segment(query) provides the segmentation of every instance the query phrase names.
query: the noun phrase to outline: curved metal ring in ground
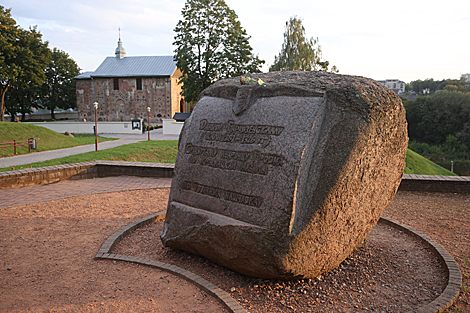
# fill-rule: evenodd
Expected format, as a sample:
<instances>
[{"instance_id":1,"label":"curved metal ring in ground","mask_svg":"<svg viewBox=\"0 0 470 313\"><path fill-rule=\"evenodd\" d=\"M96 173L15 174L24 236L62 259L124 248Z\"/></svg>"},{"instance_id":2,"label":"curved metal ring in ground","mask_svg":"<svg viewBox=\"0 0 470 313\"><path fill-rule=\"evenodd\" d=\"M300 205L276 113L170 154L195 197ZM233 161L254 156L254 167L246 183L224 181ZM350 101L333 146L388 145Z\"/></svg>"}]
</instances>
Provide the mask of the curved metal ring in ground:
<instances>
[{"instance_id":1,"label":"curved metal ring in ground","mask_svg":"<svg viewBox=\"0 0 470 313\"><path fill-rule=\"evenodd\" d=\"M141 264L158 268L164 270L181 277L186 280L200 287L220 301L230 312L237 313L246 313L242 306L223 290L199 276L191 272L176 266L161 262L137 257L115 254L111 253L115 246L125 237L137 229L151 223L165 218L166 212L162 212L157 214L146 217L132 223L122 228L109 237L101 247L95 258L100 259L107 259L118 260ZM378 223L383 223L400 230L409 235L418 239L435 253L440 259L448 274L448 280L447 285L442 294L432 302L420 307L414 312L425 313L432 312L436 313L443 312L446 308L450 307L459 295L462 280L461 273L458 266L453 258L442 246L426 235L408 226L386 217L381 217Z\"/></svg>"}]
</instances>

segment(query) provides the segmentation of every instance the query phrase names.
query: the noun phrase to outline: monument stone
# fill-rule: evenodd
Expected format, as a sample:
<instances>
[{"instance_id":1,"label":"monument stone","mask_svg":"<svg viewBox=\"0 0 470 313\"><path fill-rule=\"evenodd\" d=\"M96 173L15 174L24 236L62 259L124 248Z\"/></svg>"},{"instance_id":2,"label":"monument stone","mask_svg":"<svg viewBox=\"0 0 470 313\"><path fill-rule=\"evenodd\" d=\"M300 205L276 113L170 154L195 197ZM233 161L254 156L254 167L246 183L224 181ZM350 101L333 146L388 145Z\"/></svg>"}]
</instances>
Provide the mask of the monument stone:
<instances>
[{"instance_id":1,"label":"monument stone","mask_svg":"<svg viewBox=\"0 0 470 313\"><path fill-rule=\"evenodd\" d=\"M286 279L315 277L336 267L360 245L376 224L383 210L393 198L399 186L404 169L408 138L405 111L401 101L391 90L371 79L320 72L305 72L296 71L246 75L266 82L263 86L257 83L241 84L240 77L217 82L202 92L196 107L182 130L164 227L161 236L164 245L200 255L240 273L256 277Z\"/></svg>"}]
</instances>

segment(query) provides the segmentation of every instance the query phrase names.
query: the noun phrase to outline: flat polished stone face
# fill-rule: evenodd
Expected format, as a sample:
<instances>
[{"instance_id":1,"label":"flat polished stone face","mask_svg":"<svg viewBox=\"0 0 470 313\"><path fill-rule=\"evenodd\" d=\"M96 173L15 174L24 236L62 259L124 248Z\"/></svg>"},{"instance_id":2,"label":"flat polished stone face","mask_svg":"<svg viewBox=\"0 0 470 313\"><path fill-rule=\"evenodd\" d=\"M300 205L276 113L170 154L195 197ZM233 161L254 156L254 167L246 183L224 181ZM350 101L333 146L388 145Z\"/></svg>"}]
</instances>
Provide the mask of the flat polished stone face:
<instances>
[{"instance_id":1,"label":"flat polished stone face","mask_svg":"<svg viewBox=\"0 0 470 313\"><path fill-rule=\"evenodd\" d=\"M337 266L364 240L397 190L404 169L407 141L405 113L400 99L385 87L369 79L316 72L275 72L253 76L267 82L268 86L241 85L238 79L222 80L205 90L181 134L165 225L161 237L165 245L198 254L244 274L266 278L282 278L315 277Z\"/></svg>"}]
</instances>

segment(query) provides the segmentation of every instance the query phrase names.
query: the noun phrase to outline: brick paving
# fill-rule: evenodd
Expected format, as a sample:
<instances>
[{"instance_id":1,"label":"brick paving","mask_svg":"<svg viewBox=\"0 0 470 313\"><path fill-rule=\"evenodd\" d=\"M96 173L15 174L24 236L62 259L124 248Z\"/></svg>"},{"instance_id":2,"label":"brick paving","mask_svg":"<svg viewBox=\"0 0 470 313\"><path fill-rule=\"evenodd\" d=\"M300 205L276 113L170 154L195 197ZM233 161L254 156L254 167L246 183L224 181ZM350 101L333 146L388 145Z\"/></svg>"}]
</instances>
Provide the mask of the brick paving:
<instances>
[{"instance_id":1,"label":"brick paving","mask_svg":"<svg viewBox=\"0 0 470 313\"><path fill-rule=\"evenodd\" d=\"M64 180L51 184L4 189L0 189L0 209L13 206L42 201L68 197L86 194L93 194L126 190L161 188L167 188L171 186L171 178L155 178L145 177L123 176L110 177L78 180Z\"/></svg>"}]
</instances>

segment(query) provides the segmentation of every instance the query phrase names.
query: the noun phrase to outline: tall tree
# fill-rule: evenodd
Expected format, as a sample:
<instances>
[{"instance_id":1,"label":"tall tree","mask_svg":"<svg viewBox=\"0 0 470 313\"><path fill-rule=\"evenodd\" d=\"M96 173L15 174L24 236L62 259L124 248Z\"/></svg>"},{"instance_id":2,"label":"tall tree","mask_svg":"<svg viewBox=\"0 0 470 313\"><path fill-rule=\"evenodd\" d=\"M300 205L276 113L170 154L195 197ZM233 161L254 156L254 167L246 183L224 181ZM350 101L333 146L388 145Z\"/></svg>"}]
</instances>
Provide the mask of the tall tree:
<instances>
[{"instance_id":1,"label":"tall tree","mask_svg":"<svg viewBox=\"0 0 470 313\"><path fill-rule=\"evenodd\" d=\"M253 54L249 41L250 37L242 27L235 12L228 7L224 0L187 0L182 12L183 19L179 21L174 30L176 34L174 44L176 46L174 58L183 74L179 81L182 85L182 94L187 102L196 101L200 92L217 80L241 75L247 72L258 72L263 61Z\"/></svg>"},{"instance_id":2,"label":"tall tree","mask_svg":"<svg viewBox=\"0 0 470 313\"><path fill-rule=\"evenodd\" d=\"M286 23L284 35L284 43L282 44L282 48L278 56L275 56L274 64L270 67L269 71L287 71L291 70L314 71L329 71L329 62L323 60L321 46L317 43L319 42L318 37L307 39L305 36L305 29L300 18L293 16ZM333 72L338 72L336 66L332 66L330 70Z\"/></svg>"},{"instance_id":3,"label":"tall tree","mask_svg":"<svg viewBox=\"0 0 470 313\"><path fill-rule=\"evenodd\" d=\"M27 114L32 112L32 108L38 108L38 92L39 88L37 87L23 88L13 85L5 96L5 105L6 111L11 117L11 121L14 121L17 115L21 114L21 120L25 121Z\"/></svg>"},{"instance_id":4,"label":"tall tree","mask_svg":"<svg viewBox=\"0 0 470 313\"><path fill-rule=\"evenodd\" d=\"M11 9L6 9L0 5L0 95L1 99L0 114L0 121L4 121L5 103L5 95L8 90L15 85L19 88L25 88L39 85L44 81L45 77L44 70L49 58L48 42L42 42L42 36L34 26L28 30L24 30L17 26L15 21L11 16Z\"/></svg>"},{"instance_id":5,"label":"tall tree","mask_svg":"<svg viewBox=\"0 0 470 313\"><path fill-rule=\"evenodd\" d=\"M42 107L51 111L51 118L55 119L54 112L56 108L61 109L76 108L76 82L72 79L80 73L80 69L75 61L65 52L54 47L51 53L51 58L45 71L46 78L44 84L39 89L39 99L40 97Z\"/></svg>"}]
</instances>

